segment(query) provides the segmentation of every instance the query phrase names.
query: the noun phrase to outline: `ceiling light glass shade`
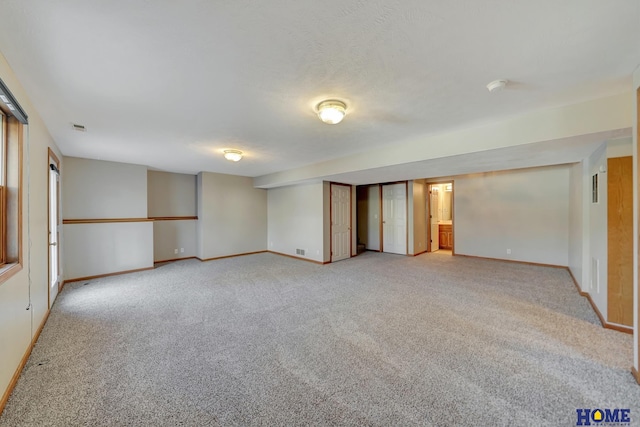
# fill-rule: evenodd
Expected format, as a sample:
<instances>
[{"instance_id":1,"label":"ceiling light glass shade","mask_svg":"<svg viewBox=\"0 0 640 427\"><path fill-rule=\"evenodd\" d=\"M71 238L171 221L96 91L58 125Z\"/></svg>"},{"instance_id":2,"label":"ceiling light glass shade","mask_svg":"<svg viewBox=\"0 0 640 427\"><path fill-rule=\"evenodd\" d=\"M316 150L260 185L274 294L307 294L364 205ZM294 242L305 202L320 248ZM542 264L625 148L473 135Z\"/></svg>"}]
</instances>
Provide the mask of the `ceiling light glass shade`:
<instances>
[{"instance_id":1,"label":"ceiling light glass shade","mask_svg":"<svg viewBox=\"0 0 640 427\"><path fill-rule=\"evenodd\" d=\"M346 113L346 105L344 102L336 100L326 100L317 105L317 112L319 117L324 123L331 124L336 124L342 121Z\"/></svg>"},{"instance_id":2,"label":"ceiling light glass shade","mask_svg":"<svg viewBox=\"0 0 640 427\"><path fill-rule=\"evenodd\" d=\"M243 155L242 151L236 150L224 150L224 157L228 160L235 162L237 162L241 160L243 156Z\"/></svg>"}]
</instances>

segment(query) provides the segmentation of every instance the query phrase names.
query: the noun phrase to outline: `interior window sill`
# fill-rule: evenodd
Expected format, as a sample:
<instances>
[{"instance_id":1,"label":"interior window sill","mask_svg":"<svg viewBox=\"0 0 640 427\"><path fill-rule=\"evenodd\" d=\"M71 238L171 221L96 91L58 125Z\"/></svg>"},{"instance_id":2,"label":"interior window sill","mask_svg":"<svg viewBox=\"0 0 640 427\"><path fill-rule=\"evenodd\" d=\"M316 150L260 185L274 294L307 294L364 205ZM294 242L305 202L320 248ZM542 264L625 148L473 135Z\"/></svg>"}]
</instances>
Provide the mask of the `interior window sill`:
<instances>
[{"instance_id":1,"label":"interior window sill","mask_svg":"<svg viewBox=\"0 0 640 427\"><path fill-rule=\"evenodd\" d=\"M8 280L17 273L22 270L22 264L18 262L6 264L0 268L0 285Z\"/></svg>"}]
</instances>

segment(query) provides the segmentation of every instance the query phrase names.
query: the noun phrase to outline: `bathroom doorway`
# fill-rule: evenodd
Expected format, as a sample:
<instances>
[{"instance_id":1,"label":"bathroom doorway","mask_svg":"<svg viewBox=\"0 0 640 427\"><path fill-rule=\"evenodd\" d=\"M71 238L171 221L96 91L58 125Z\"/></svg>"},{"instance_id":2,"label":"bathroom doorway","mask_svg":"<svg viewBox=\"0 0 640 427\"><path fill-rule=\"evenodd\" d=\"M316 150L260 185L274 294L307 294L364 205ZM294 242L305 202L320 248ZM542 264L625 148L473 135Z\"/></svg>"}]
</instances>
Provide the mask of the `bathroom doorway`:
<instances>
[{"instance_id":1,"label":"bathroom doorway","mask_svg":"<svg viewBox=\"0 0 640 427\"><path fill-rule=\"evenodd\" d=\"M428 251L453 254L454 246L453 219L453 208L454 194L453 181L447 182L428 184L428 197L427 201L428 223L428 228L429 232L428 239Z\"/></svg>"}]
</instances>

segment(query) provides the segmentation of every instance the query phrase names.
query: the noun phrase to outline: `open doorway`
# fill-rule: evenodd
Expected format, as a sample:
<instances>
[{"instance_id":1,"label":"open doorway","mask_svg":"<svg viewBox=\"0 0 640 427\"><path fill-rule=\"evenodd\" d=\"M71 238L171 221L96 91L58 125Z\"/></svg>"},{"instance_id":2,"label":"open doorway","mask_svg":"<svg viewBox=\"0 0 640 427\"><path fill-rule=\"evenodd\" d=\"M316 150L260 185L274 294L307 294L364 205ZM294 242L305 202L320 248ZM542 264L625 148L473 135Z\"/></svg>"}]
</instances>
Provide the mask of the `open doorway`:
<instances>
[{"instance_id":1,"label":"open doorway","mask_svg":"<svg viewBox=\"0 0 640 427\"><path fill-rule=\"evenodd\" d=\"M429 244L428 251L453 254L454 248L453 219L454 221L453 210L454 191L452 182L448 182L428 184L428 189L427 208L428 216Z\"/></svg>"}]
</instances>

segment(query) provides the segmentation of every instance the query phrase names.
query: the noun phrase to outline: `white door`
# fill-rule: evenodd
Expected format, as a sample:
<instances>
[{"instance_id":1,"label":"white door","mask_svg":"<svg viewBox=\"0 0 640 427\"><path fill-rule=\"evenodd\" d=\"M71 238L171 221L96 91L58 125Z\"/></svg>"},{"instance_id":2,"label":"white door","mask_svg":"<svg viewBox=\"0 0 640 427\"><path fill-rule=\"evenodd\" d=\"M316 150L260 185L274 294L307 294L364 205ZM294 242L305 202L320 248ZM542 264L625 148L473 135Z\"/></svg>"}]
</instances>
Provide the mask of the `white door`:
<instances>
[{"instance_id":1,"label":"white door","mask_svg":"<svg viewBox=\"0 0 640 427\"><path fill-rule=\"evenodd\" d=\"M430 192L430 220L431 242L430 251L437 251L439 248L439 186L433 185L432 184Z\"/></svg>"},{"instance_id":2,"label":"white door","mask_svg":"<svg viewBox=\"0 0 640 427\"><path fill-rule=\"evenodd\" d=\"M59 178L59 162L56 156L50 152L49 161L49 174L48 179L49 183L48 202L48 210L49 222L48 226L49 244L49 288L48 301L49 307L51 307L57 295L59 286Z\"/></svg>"},{"instance_id":3,"label":"white door","mask_svg":"<svg viewBox=\"0 0 640 427\"><path fill-rule=\"evenodd\" d=\"M331 261L333 262L349 258L351 253L351 186L331 184L331 237L332 241L331 252Z\"/></svg>"},{"instance_id":4,"label":"white door","mask_svg":"<svg viewBox=\"0 0 640 427\"><path fill-rule=\"evenodd\" d=\"M406 183L396 184L383 185L383 252L395 253L407 255L407 202Z\"/></svg>"}]
</instances>

